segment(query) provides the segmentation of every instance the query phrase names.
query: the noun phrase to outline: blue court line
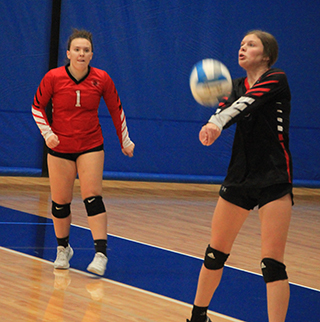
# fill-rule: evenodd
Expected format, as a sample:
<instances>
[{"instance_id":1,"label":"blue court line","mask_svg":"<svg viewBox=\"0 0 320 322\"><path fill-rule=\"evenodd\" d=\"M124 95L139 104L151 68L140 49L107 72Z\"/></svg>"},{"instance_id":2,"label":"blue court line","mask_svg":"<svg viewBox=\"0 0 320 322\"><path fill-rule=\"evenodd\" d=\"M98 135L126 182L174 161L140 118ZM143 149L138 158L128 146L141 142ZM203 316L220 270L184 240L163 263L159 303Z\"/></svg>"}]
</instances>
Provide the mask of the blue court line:
<instances>
[{"instance_id":1,"label":"blue court line","mask_svg":"<svg viewBox=\"0 0 320 322\"><path fill-rule=\"evenodd\" d=\"M187 303L192 304L195 294L198 276L203 260L197 258L114 236L108 235L108 254L109 260L105 277L112 280L158 294ZM265 284L261 276L226 266L221 283L214 296L209 309L216 312L249 322L267 322ZM51 219L40 217L0 206L0 246L4 247L47 260L54 261L56 253L56 243ZM291 283L291 296L287 319L288 322L319 322L320 310L320 291L296 285ZM71 244L75 252L74 256L70 262L72 268L85 271L88 264L92 259L94 254L94 249L90 230L76 226L72 226L70 236Z\"/></svg>"}]
</instances>

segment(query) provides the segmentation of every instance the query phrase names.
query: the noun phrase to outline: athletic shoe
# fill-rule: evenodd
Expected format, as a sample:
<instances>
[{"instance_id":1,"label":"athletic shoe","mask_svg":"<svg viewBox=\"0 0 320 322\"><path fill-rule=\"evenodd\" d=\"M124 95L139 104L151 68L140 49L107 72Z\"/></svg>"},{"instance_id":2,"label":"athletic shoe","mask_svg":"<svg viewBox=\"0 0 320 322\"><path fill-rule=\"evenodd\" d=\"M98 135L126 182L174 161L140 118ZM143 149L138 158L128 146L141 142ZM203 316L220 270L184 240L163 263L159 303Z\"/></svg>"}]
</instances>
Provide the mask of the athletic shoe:
<instances>
[{"instance_id":1,"label":"athletic shoe","mask_svg":"<svg viewBox=\"0 0 320 322\"><path fill-rule=\"evenodd\" d=\"M207 316L207 318L205 322L212 322L210 318ZM188 320L187 318L187 322L191 322Z\"/></svg>"},{"instance_id":2,"label":"athletic shoe","mask_svg":"<svg viewBox=\"0 0 320 322\"><path fill-rule=\"evenodd\" d=\"M92 262L88 265L87 270L95 274L103 276L105 272L108 259L103 253L99 252L97 252Z\"/></svg>"},{"instance_id":3,"label":"athletic shoe","mask_svg":"<svg viewBox=\"0 0 320 322\"><path fill-rule=\"evenodd\" d=\"M68 269L70 266L69 262L73 255L73 250L69 244L66 248L62 246L58 246L57 249L57 255L56 259L54 263L54 268L59 269Z\"/></svg>"}]
</instances>

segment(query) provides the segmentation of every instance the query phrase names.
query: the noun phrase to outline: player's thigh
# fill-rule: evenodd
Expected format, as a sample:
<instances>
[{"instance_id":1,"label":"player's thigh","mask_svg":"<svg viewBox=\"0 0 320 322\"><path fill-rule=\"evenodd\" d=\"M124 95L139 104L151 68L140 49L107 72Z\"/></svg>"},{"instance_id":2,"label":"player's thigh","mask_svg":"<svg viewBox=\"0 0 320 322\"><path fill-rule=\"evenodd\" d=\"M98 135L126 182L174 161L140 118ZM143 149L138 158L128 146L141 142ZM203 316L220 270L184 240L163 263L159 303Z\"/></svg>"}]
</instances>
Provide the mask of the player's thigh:
<instances>
[{"instance_id":1,"label":"player's thigh","mask_svg":"<svg viewBox=\"0 0 320 322\"><path fill-rule=\"evenodd\" d=\"M291 217L292 203L292 199L289 193L283 197L279 199L273 201L267 204L259 209L259 213L261 225L261 254L262 258L272 258L278 261L283 262L284 258L284 254L287 238Z\"/></svg>"},{"instance_id":2,"label":"player's thigh","mask_svg":"<svg viewBox=\"0 0 320 322\"><path fill-rule=\"evenodd\" d=\"M249 211L245 209L231 203L220 197L219 197L213 216L212 220L210 245L214 248L225 253L230 253L232 246L237 235L247 217L248 217Z\"/></svg>"},{"instance_id":3,"label":"player's thigh","mask_svg":"<svg viewBox=\"0 0 320 322\"><path fill-rule=\"evenodd\" d=\"M74 161L69 160L53 156L48 153L48 165L51 194L52 200L59 204L63 204L70 203L72 199L73 189L75 179L76 175L76 165Z\"/></svg>"},{"instance_id":4,"label":"player's thigh","mask_svg":"<svg viewBox=\"0 0 320 322\"><path fill-rule=\"evenodd\" d=\"M81 190L82 200L92 196L102 195L102 183L104 160L104 152L102 149L101 151L97 151L83 154L78 157L77 162L78 175L79 177Z\"/></svg>"}]
</instances>

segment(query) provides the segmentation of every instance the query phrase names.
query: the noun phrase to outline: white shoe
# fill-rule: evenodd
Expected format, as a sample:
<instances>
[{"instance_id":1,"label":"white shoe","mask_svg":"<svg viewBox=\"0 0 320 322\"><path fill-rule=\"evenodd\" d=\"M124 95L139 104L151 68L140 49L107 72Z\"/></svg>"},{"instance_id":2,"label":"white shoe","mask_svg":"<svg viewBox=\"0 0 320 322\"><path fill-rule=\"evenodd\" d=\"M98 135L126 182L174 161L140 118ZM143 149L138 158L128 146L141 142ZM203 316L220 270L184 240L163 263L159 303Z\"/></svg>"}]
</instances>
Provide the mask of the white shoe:
<instances>
[{"instance_id":1,"label":"white shoe","mask_svg":"<svg viewBox=\"0 0 320 322\"><path fill-rule=\"evenodd\" d=\"M56 259L54 263L54 268L59 269L68 269L70 266L69 262L73 255L73 250L69 244L66 248L62 246L58 246L57 249L57 255Z\"/></svg>"},{"instance_id":2,"label":"white shoe","mask_svg":"<svg viewBox=\"0 0 320 322\"><path fill-rule=\"evenodd\" d=\"M97 252L92 262L88 265L87 270L95 274L103 276L105 272L108 259L103 253L99 252Z\"/></svg>"}]
</instances>

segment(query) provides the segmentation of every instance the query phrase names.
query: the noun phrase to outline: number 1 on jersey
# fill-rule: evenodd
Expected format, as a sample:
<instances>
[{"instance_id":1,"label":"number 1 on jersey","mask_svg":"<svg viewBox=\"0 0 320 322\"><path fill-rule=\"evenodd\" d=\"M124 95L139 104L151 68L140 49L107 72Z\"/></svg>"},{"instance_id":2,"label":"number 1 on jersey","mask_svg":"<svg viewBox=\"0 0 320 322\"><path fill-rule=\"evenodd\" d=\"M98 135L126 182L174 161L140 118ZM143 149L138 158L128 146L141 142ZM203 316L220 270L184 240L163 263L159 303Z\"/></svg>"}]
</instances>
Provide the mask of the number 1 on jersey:
<instances>
[{"instance_id":1,"label":"number 1 on jersey","mask_svg":"<svg viewBox=\"0 0 320 322\"><path fill-rule=\"evenodd\" d=\"M77 94L76 102L75 106L77 107L81 107L80 100L80 90L76 90L76 96Z\"/></svg>"}]
</instances>

